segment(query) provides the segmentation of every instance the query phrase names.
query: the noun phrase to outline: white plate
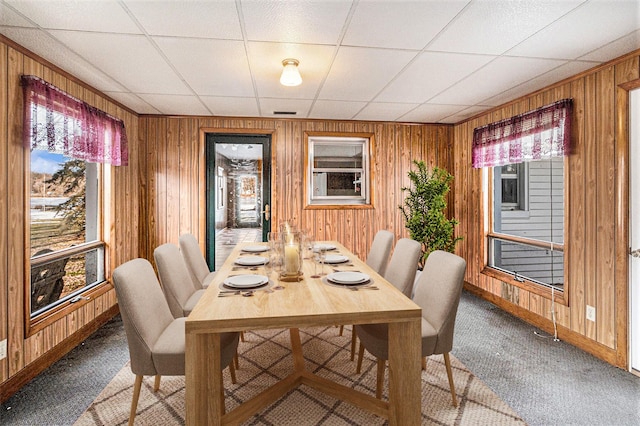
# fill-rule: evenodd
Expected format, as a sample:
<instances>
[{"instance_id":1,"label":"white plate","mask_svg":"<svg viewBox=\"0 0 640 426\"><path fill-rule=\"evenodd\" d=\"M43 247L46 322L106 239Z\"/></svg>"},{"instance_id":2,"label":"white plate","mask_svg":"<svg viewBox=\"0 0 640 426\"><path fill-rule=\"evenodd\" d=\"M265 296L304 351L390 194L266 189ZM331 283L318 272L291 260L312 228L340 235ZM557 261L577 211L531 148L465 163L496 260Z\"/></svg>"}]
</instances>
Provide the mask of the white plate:
<instances>
[{"instance_id":1,"label":"white plate","mask_svg":"<svg viewBox=\"0 0 640 426\"><path fill-rule=\"evenodd\" d=\"M336 246L331 244L327 244L320 243L313 245L313 251L316 252L323 250L328 251L337 249L336 248Z\"/></svg>"},{"instance_id":2,"label":"white plate","mask_svg":"<svg viewBox=\"0 0 640 426\"><path fill-rule=\"evenodd\" d=\"M234 261L236 264L246 266L253 266L262 265L268 262L268 260L266 257L258 256L243 256L245 257L240 257Z\"/></svg>"},{"instance_id":3,"label":"white plate","mask_svg":"<svg viewBox=\"0 0 640 426\"><path fill-rule=\"evenodd\" d=\"M325 263L332 264L343 263L348 261L349 259L348 257L341 255L326 255L325 258Z\"/></svg>"},{"instance_id":4,"label":"white plate","mask_svg":"<svg viewBox=\"0 0 640 426\"><path fill-rule=\"evenodd\" d=\"M269 247L264 245L254 245L250 246L242 247L242 251L245 252L257 253L264 252L269 250Z\"/></svg>"},{"instance_id":5,"label":"white plate","mask_svg":"<svg viewBox=\"0 0 640 426\"><path fill-rule=\"evenodd\" d=\"M361 284L370 280L370 276L359 272L343 271L332 273L327 275L327 279L335 283L346 285L350 285Z\"/></svg>"},{"instance_id":6,"label":"white plate","mask_svg":"<svg viewBox=\"0 0 640 426\"><path fill-rule=\"evenodd\" d=\"M248 275L237 275L229 277L224 280L224 284L229 287L240 288L248 288L255 287L268 283L268 278L263 275Z\"/></svg>"}]
</instances>

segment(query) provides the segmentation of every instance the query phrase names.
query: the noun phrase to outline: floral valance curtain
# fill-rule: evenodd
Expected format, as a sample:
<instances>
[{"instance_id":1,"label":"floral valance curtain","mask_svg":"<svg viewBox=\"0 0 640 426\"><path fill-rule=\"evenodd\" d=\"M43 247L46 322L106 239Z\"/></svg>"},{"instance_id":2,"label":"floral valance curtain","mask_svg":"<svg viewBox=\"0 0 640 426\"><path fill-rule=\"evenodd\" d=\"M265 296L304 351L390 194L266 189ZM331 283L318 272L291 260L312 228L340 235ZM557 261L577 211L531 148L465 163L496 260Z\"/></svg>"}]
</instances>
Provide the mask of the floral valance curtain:
<instances>
[{"instance_id":1,"label":"floral valance curtain","mask_svg":"<svg viewBox=\"0 0 640 426\"><path fill-rule=\"evenodd\" d=\"M474 168L491 167L568 155L570 151L570 130L572 106L572 99L564 99L550 105L488 125L474 129L473 142L472 162Z\"/></svg>"},{"instance_id":2,"label":"floral valance curtain","mask_svg":"<svg viewBox=\"0 0 640 426\"><path fill-rule=\"evenodd\" d=\"M83 102L54 86L35 76L22 76L21 80L24 96L24 144L31 149L45 150L88 162L105 163L117 165L128 165L127 137L123 121Z\"/></svg>"}]
</instances>

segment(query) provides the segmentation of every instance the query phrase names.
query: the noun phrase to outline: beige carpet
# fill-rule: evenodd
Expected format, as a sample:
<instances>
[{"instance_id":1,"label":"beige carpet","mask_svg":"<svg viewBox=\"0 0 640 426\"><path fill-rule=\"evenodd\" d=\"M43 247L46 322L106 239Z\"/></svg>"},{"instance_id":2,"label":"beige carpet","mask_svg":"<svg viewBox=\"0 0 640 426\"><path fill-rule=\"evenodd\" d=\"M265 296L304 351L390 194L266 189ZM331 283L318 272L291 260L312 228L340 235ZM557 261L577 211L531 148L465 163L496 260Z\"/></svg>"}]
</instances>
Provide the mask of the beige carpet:
<instances>
[{"instance_id":1,"label":"beige carpet","mask_svg":"<svg viewBox=\"0 0 640 426\"><path fill-rule=\"evenodd\" d=\"M525 423L513 410L453 356L451 357L454 379L459 401L459 408L453 407L442 356L433 356L428 359L427 370L422 372L422 425L521 425ZM245 342L239 344L240 368L237 372L237 384L232 385L227 369L225 372L226 408L229 410L289 374L293 368L288 330L270 330L245 333ZM387 422L374 415L303 385L268 407L245 423L251 425L381 425ZM366 353L361 375L355 373L355 362L350 361L350 329L346 326L344 336L339 336L336 327L322 328L300 329L307 369L322 376L364 392L375 394L375 359ZM153 377L146 377L142 388L136 420L136 425L184 425L184 377L163 377L160 389L155 395L152 390ZM134 377L126 364L75 424L79 426L90 425L119 425L127 423Z\"/></svg>"}]
</instances>

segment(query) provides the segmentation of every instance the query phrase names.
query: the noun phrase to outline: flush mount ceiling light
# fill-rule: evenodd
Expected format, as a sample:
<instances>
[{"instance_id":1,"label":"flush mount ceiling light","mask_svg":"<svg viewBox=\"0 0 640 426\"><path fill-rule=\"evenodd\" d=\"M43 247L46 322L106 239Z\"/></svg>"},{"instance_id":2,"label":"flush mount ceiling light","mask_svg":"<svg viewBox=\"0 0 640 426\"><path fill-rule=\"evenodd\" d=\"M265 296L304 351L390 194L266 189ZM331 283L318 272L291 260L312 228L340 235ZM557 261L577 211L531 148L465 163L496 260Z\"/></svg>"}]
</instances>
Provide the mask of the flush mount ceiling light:
<instances>
[{"instance_id":1,"label":"flush mount ceiling light","mask_svg":"<svg viewBox=\"0 0 640 426\"><path fill-rule=\"evenodd\" d=\"M289 58L282 61L284 67L280 79L280 83L285 86L297 86L301 84L302 80L301 76L298 69L299 62L298 60Z\"/></svg>"}]
</instances>

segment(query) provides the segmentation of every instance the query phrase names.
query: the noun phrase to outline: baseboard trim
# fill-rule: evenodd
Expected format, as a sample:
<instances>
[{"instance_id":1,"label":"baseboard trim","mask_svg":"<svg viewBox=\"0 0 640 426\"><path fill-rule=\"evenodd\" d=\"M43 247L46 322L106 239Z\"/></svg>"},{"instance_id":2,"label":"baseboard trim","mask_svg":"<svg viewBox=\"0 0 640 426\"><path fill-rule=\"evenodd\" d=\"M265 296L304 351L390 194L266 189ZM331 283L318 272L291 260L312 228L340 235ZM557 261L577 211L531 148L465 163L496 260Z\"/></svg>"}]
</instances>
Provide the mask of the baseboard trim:
<instances>
[{"instance_id":1,"label":"baseboard trim","mask_svg":"<svg viewBox=\"0 0 640 426\"><path fill-rule=\"evenodd\" d=\"M64 340L42 356L24 368L0 386L0 403L4 402L34 378L77 346L106 323L119 313L119 306L116 304L101 314L92 321Z\"/></svg>"},{"instance_id":2,"label":"baseboard trim","mask_svg":"<svg viewBox=\"0 0 640 426\"><path fill-rule=\"evenodd\" d=\"M494 294L466 282L465 281L464 288L471 293L497 306L503 310L534 326L539 328L549 334L553 334L554 330L552 321L544 317L533 313ZM616 350L603 345L558 324L557 328L558 338L614 366L627 370L627 366L618 364L618 359Z\"/></svg>"}]
</instances>

